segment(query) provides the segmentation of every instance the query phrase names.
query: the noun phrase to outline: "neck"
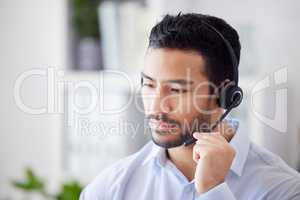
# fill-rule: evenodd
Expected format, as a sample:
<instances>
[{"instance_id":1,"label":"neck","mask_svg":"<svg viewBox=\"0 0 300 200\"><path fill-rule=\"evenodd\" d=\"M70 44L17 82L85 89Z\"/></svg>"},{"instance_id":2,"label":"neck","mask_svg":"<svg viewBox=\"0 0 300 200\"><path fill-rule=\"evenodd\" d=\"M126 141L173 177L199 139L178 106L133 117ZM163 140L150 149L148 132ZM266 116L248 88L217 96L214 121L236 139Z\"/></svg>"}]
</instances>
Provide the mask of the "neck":
<instances>
[{"instance_id":1,"label":"neck","mask_svg":"<svg viewBox=\"0 0 300 200\"><path fill-rule=\"evenodd\" d=\"M174 163L174 164L182 173L188 180L189 181L193 180L196 168L197 163L193 160L193 148L194 144L187 146L183 146L183 145L178 147L172 148L167 149L168 158Z\"/></svg>"}]
</instances>

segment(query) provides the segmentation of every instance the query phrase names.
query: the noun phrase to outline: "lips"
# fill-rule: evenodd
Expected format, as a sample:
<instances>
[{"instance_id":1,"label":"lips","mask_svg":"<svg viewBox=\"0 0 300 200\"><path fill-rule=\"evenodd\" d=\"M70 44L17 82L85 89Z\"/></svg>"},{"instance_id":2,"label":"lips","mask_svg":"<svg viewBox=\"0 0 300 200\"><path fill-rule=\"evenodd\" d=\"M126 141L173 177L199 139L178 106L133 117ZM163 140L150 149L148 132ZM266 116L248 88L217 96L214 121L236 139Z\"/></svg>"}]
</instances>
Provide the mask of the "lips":
<instances>
[{"instance_id":1,"label":"lips","mask_svg":"<svg viewBox=\"0 0 300 200\"><path fill-rule=\"evenodd\" d=\"M177 125L173 123L170 123L159 120L150 120L150 127L155 130L164 131L168 131L168 132L177 128Z\"/></svg>"}]
</instances>

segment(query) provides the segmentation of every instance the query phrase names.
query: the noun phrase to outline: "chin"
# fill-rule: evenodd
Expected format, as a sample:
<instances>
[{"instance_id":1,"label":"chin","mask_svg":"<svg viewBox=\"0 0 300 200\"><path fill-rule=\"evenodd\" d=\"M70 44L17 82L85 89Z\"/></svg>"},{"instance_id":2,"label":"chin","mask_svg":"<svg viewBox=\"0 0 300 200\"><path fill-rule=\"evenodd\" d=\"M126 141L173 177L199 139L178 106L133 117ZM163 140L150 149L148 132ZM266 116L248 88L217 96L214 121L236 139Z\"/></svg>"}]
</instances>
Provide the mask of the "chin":
<instances>
[{"instance_id":1,"label":"chin","mask_svg":"<svg viewBox=\"0 0 300 200\"><path fill-rule=\"evenodd\" d=\"M164 148L170 148L177 147L183 144L182 139L180 136L181 135L177 135L168 133L158 133L154 131L151 135L152 141L157 145Z\"/></svg>"}]
</instances>

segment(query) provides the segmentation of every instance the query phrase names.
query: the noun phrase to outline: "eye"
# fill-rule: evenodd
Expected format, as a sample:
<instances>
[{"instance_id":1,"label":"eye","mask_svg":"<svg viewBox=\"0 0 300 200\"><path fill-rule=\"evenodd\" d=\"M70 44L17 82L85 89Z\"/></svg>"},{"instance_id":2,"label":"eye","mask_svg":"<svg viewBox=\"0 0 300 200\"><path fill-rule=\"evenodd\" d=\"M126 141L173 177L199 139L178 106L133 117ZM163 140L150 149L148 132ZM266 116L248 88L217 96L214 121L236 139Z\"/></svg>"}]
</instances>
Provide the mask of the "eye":
<instances>
[{"instance_id":1,"label":"eye","mask_svg":"<svg viewBox=\"0 0 300 200\"><path fill-rule=\"evenodd\" d=\"M180 93L185 93L188 91L185 89L171 88L171 90L170 88L171 92Z\"/></svg>"},{"instance_id":2,"label":"eye","mask_svg":"<svg viewBox=\"0 0 300 200\"><path fill-rule=\"evenodd\" d=\"M142 86L145 87L154 88L154 85L150 83L143 83Z\"/></svg>"}]
</instances>

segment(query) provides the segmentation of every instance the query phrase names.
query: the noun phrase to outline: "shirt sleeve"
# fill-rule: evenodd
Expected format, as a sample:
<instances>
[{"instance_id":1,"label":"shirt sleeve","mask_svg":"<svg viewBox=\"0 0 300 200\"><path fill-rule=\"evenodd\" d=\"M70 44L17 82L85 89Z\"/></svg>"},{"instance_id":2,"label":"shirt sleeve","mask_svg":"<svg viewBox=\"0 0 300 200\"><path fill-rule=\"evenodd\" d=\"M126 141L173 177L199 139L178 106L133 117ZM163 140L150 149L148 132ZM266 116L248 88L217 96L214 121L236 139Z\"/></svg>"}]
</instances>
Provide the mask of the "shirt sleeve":
<instances>
[{"instance_id":1,"label":"shirt sleeve","mask_svg":"<svg viewBox=\"0 0 300 200\"><path fill-rule=\"evenodd\" d=\"M195 200L218 200L222 199L231 200L236 200L232 192L226 183L226 182L223 183L213 188L205 193L201 194L197 194Z\"/></svg>"},{"instance_id":2,"label":"shirt sleeve","mask_svg":"<svg viewBox=\"0 0 300 200\"><path fill-rule=\"evenodd\" d=\"M99 184L104 182L98 182L98 184L94 184L95 183L90 184L81 192L79 200L105 200L105 185L103 184Z\"/></svg>"},{"instance_id":3,"label":"shirt sleeve","mask_svg":"<svg viewBox=\"0 0 300 200\"><path fill-rule=\"evenodd\" d=\"M108 175L110 175L110 168L106 168L108 169L103 170L91 183L87 185L81 193L80 196L79 200L105 200L107 199L106 194L107 196L107 183L110 181Z\"/></svg>"},{"instance_id":4,"label":"shirt sleeve","mask_svg":"<svg viewBox=\"0 0 300 200\"><path fill-rule=\"evenodd\" d=\"M267 193L265 198L267 199L282 200L300 200L300 178L298 178L294 177L289 180L285 180L278 184L274 187Z\"/></svg>"},{"instance_id":5,"label":"shirt sleeve","mask_svg":"<svg viewBox=\"0 0 300 200\"><path fill-rule=\"evenodd\" d=\"M80 195L80 196L79 200L86 200L88 198L85 198L85 191L83 190Z\"/></svg>"}]
</instances>

